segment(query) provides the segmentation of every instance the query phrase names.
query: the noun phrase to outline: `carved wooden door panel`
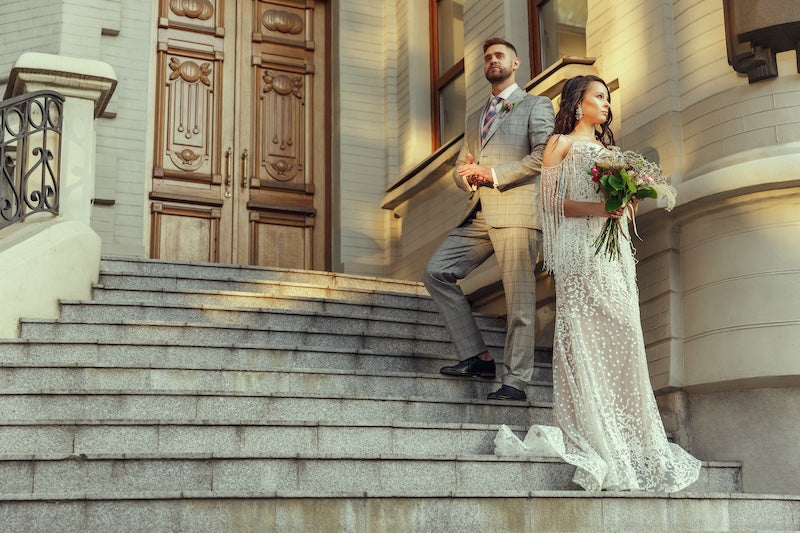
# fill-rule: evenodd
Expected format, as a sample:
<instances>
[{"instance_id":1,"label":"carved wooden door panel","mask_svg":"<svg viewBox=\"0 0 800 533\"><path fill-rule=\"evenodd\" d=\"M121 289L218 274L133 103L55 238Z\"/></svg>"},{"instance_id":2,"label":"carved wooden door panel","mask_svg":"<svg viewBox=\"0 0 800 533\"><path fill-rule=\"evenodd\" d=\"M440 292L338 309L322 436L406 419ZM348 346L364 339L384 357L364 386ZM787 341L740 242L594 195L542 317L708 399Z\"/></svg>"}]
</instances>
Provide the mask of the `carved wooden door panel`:
<instances>
[{"instance_id":1,"label":"carved wooden door panel","mask_svg":"<svg viewBox=\"0 0 800 533\"><path fill-rule=\"evenodd\" d=\"M329 146L325 86L326 3L310 0L159 0L158 73L154 167L150 197L150 256L155 258L234 263L323 270L330 267L329 251L327 155Z\"/></svg>"}]
</instances>

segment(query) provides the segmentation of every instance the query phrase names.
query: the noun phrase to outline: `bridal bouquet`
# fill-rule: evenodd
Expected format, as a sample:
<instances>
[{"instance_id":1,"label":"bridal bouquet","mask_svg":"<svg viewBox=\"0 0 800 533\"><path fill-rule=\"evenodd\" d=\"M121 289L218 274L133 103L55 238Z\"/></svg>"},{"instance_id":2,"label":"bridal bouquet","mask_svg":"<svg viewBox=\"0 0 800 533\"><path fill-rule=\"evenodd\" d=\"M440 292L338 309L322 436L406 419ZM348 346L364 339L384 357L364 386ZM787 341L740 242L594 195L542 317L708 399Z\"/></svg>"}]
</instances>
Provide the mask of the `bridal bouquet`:
<instances>
[{"instance_id":1,"label":"bridal bouquet","mask_svg":"<svg viewBox=\"0 0 800 533\"><path fill-rule=\"evenodd\" d=\"M599 192L603 191L606 196L605 210L610 213L621 207L629 205L629 201L634 197L641 199L650 198L662 198L666 200L666 210L671 212L676 200L676 191L663 175L659 166L638 153L630 151L622 151L615 146L610 151L597 159L588 171ZM603 251L611 261L620 254L620 220L608 218L600 234L594 242L595 255ZM634 222L634 232L637 236L633 211L631 205L631 217Z\"/></svg>"}]
</instances>

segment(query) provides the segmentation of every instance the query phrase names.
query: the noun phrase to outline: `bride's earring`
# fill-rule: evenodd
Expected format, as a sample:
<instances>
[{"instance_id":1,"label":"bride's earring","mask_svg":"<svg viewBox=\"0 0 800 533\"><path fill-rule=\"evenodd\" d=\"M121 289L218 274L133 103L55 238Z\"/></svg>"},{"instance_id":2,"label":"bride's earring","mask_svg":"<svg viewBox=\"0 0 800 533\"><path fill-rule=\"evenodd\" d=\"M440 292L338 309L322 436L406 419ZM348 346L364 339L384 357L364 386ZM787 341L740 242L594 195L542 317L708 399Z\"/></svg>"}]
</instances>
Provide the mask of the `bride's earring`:
<instances>
[{"instance_id":1,"label":"bride's earring","mask_svg":"<svg viewBox=\"0 0 800 533\"><path fill-rule=\"evenodd\" d=\"M575 113L575 117L576 121L580 121L583 117L583 113L582 108L580 105L576 108Z\"/></svg>"}]
</instances>

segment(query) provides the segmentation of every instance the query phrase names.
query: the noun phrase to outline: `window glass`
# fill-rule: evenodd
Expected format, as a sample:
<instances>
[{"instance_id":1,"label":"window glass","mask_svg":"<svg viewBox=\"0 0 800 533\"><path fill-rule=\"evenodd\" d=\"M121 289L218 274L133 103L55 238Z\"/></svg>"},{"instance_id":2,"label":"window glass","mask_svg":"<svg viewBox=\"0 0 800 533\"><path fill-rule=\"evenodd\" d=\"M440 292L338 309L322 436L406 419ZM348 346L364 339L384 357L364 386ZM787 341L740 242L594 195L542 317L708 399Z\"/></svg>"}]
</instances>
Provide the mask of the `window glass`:
<instances>
[{"instance_id":1,"label":"window glass","mask_svg":"<svg viewBox=\"0 0 800 533\"><path fill-rule=\"evenodd\" d=\"M555 63L561 58L567 56L585 57L586 47L585 33L587 14L587 0L550 0L540 6L539 21L543 70Z\"/></svg>"},{"instance_id":2,"label":"window glass","mask_svg":"<svg viewBox=\"0 0 800 533\"><path fill-rule=\"evenodd\" d=\"M463 55L464 51L464 0L430 0L431 18L430 34L432 55L431 59L432 117L432 144L434 150L450 139L463 132L466 102Z\"/></svg>"},{"instance_id":3,"label":"window glass","mask_svg":"<svg viewBox=\"0 0 800 533\"><path fill-rule=\"evenodd\" d=\"M466 99L465 88L465 78L462 72L462 74L449 83L439 92L440 98L440 137L442 144L462 133L463 133L465 121L465 103Z\"/></svg>"},{"instance_id":4,"label":"window glass","mask_svg":"<svg viewBox=\"0 0 800 533\"><path fill-rule=\"evenodd\" d=\"M440 75L447 71L463 57L464 43L463 0L437 0L437 9L438 46L439 52L438 63Z\"/></svg>"}]
</instances>

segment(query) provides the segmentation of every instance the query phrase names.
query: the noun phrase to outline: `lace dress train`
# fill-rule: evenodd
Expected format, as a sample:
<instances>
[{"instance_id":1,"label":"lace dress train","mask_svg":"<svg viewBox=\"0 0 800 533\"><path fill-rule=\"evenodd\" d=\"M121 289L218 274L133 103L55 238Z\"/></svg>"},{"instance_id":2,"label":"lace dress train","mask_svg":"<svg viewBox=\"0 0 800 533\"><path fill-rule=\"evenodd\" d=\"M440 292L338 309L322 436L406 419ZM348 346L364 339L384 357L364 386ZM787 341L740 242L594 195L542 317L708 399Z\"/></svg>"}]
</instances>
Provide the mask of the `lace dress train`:
<instances>
[{"instance_id":1,"label":"lace dress train","mask_svg":"<svg viewBox=\"0 0 800 533\"><path fill-rule=\"evenodd\" d=\"M496 453L500 455L527 453L559 456L577 467L573 481L587 490L636 490L670 492L684 488L698 479L700 462L678 446L667 440L650 383L640 319L634 255L623 239L621 256L611 262L603 253L595 255L593 243L606 220L600 217L564 217L562 201L566 198L578 201L596 202L604 200L586 171L604 148L594 143L576 142L559 166L542 168L542 192L544 200L544 240L545 268L555 276L556 311L553 359L554 414L559 428L534 426L522 442L505 425L495 439ZM627 224L622 222L622 231L628 237Z\"/></svg>"}]
</instances>

